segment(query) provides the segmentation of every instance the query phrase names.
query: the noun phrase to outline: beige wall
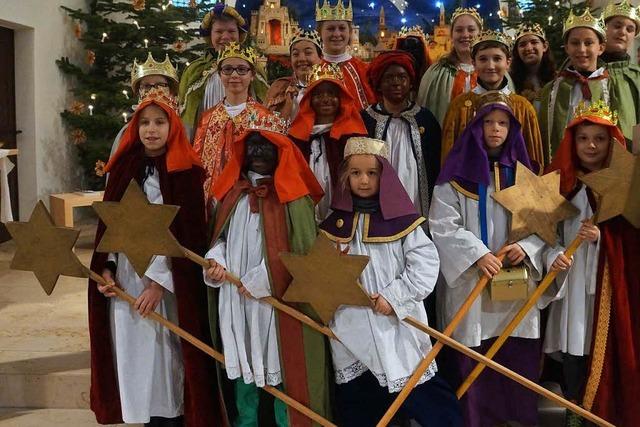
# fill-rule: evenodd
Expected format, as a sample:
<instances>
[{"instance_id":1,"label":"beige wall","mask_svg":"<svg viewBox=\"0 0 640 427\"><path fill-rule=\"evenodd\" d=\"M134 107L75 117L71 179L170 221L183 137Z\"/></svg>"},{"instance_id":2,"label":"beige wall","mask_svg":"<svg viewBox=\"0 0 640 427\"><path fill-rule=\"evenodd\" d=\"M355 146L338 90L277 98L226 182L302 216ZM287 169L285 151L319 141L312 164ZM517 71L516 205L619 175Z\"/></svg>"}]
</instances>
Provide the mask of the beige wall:
<instances>
[{"instance_id":1,"label":"beige wall","mask_svg":"<svg viewBox=\"0 0 640 427\"><path fill-rule=\"evenodd\" d=\"M59 113L70 103L69 82L58 69L55 60L62 56L69 56L72 60L84 57L84 51L73 33L73 24L59 5L63 5L73 8L84 8L88 0L0 0L0 25L14 30L15 40L17 128L23 131L17 138L17 145L20 151L18 158L20 219L25 220L39 198L48 202L48 195L57 192L73 191L80 188L81 183L75 148L70 142Z\"/></svg>"}]
</instances>

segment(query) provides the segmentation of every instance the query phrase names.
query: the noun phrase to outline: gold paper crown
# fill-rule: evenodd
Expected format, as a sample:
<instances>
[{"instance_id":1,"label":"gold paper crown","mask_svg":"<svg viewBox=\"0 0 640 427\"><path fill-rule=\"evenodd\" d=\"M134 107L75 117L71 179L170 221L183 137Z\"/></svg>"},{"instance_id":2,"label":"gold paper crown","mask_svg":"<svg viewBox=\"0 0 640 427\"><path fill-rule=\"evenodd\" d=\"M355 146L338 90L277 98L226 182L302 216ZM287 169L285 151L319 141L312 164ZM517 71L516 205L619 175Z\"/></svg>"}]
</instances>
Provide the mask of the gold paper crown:
<instances>
[{"instance_id":1,"label":"gold paper crown","mask_svg":"<svg viewBox=\"0 0 640 427\"><path fill-rule=\"evenodd\" d=\"M272 132L284 135L287 135L290 124L290 122L282 117L277 113L271 113L267 114L259 112L252 108L249 112L247 121L246 130L247 132L256 131L265 131Z\"/></svg>"},{"instance_id":2,"label":"gold paper crown","mask_svg":"<svg viewBox=\"0 0 640 427\"><path fill-rule=\"evenodd\" d=\"M345 7L343 0L338 0L336 6L331 7L329 0L324 0L321 8L318 1L316 0L316 22L327 21L353 21L353 9L351 0L349 0L349 4Z\"/></svg>"},{"instance_id":3,"label":"gold paper crown","mask_svg":"<svg viewBox=\"0 0 640 427\"><path fill-rule=\"evenodd\" d=\"M137 93L139 80L146 76L153 75L161 75L167 77L176 88L179 83L177 71L170 61L167 54L163 62L157 62L149 51L146 61L142 64L138 64L137 59L135 59L131 70L131 86L133 91Z\"/></svg>"},{"instance_id":4,"label":"gold paper crown","mask_svg":"<svg viewBox=\"0 0 640 427\"><path fill-rule=\"evenodd\" d=\"M589 117L596 117L608 121L613 126L617 125L618 120L618 116L616 112L611 110L608 104L604 100L599 100L589 104L582 101L580 101L574 112L573 120Z\"/></svg>"},{"instance_id":5,"label":"gold paper crown","mask_svg":"<svg viewBox=\"0 0 640 427\"><path fill-rule=\"evenodd\" d=\"M609 19L616 16L622 16L630 19L634 21L636 26L636 37L640 32L640 12L638 8L634 7L630 4L628 0L624 0L620 3L616 4L612 1L604 8L601 19L605 22Z\"/></svg>"},{"instance_id":6,"label":"gold paper crown","mask_svg":"<svg viewBox=\"0 0 640 427\"><path fill-rule=\"evenodd\" d=\"M511 50L513 42L513 39L508 35L502 32L491 30L484 30L472 39L471 44L471 50L473 51L476 46L480 43L489 41L493 41L498 42L506 46L508 50Z\"/></svg>"},{"instance_id":7,"label":"gold paper crown","mask_svg":"<svg viewBox=\"0 0 640 427\"><path fill-rule=\"evenodd\" d=\"M488 91L479 96L476 102L476 111L481 109L486 106L491 105L501 105L507 107L513 113L513 106L510 97L501 92L496 90L491 90L493 91Z\"/></svg>"},{"instance_id":8,"label":"gold paper crown","mask_svg":"<svg viewBox=\"0 0 640 427\"><path fill-rule=\"evenodd\" d=\"M360 154L379 155L388 158L388 153L387 146L385 141L377 139L365 137L352 137L347 140L344 150L344 158L353 155Z\"/></svg>"},{"instance_id":9,"label":"gold paper crown","mask_svg":"<svg viewBox=\"0 0 640 427\"><path fill-rule=\"evenodd\" d=\"M322 50L322 41L320 36L317 31L311 30L300 29L293 37L289 45L290 51L292 47L295 43L302 41L309 41Z\"/></svg>"},{"instance_id":10,"label":"gold paper crown","mask_svg":"<svg viewBox=\"0 0 640 427\"><path fill-rule=\"evenodd\" d=\"M568 17L564 23L563 28L563 37L565 39L570 30L582 27L591 29L597 33L604 42L606 39L606 32L602 20L594 17L591 13L589 8L587 7L582 15L575 15L571 9Z\"/></svg>"},{"instance_id":11,"label":"gold paper crown","mask_svg":"<svg viewBox=\"0 0 640 427\"><path fill-rule=\"evenodd\" d=\"M217 63L218 65L226 59L231 58L238 58L243 59L255 66L257 62L257 55L255 51L252 47L241 47L237 42L232 42L223 49L218 58Z\"/></svg>"},{"instance_id":12,"label":"gold paper crown","mask_svg":"<svg viewBox=\"0 0 640 427\"><path fill-rule=\"evenodd\" d=\"M314 64L311 68L310 72L307 79L307 85L310 85L315 82L319 80L329 79L341 81L343 80L343 74L340 68L337 64L333 63L322 63L318 64Z\"/></svg>"},{"instance_id":13,"label":"gold paper crown","mask_svg":"<svg viewBox=\"0 0 640 427\"><path fill-rule=\"evenodd\" d=\"M161 88L155 87L144 93L141 99L140 103L147 101L153 101L164 104L168 106L175 111L178 112L178 103L177 98L170 93L166 88Z\"/></svg>"},{"instance_id":14,"label":"gold paper crown","mask_svg":"<svg viewBox=\"0 0 640 427\"><path fill-rule=\"evenodd\" d=\"M426 43L429 39L428 35L425 34L423 30L419 25L412 26L414 27L409 27L403 26L398 34L398 38L416 37L423 39Z\"/></svg>"},{"instance_id":15,"label":"gold paper crown","mask_svg":"<svg viewBox=\"0 0 640 427\"><path fill-rule=\"evenodd\" d=\"M452 27L456 19L463 15L467 15L471 16L475 20L476 20L479 25L481 31L483 24L483 20L476 8L465 8L459 7L454 10L451 19L451 25Z\"/></svg>"},{"instance_id":16,"label":"gold paper crown","mask_svg":"<svg viewBox=\"0 0 640 427\"><path fill-rule=\"evenodd\" d=\"M515 41L519 40L522 37L528 35L534 35L539 37L546 42L546 35L542 27L537 23L522 23L519 27L515 37Z\"/></svg>"}]
</instances>

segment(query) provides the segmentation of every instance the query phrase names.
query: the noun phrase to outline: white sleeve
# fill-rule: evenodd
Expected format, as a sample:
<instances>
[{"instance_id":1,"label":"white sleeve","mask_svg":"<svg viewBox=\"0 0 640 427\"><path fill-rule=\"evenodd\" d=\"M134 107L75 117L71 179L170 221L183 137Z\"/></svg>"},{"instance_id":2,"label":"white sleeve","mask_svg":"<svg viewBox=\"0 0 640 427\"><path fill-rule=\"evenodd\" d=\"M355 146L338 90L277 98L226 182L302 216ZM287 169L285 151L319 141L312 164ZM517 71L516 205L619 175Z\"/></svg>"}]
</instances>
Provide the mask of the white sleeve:
<instances>
[{"instance_id":1,"label":"white sleeve","mask_svg":"<svg viewBox=\"0 0 640 427\"><path fill-rule=\"evenodd\" d=\"M264 258L263 258L260 264L248 271L245 275L241 277L241 281L244 286L255 299L263 298L271 295L271 293L268 272Z\"/></svg>"},{"instance_id":2,"label":"white sleeve","mask_svg":"<svg viewBox=\"0 0 640 427\"><path fill-rule=\"evenodd\" d=\"M439 260L438 253L434 244L426 235L421 227L417 227L402 240L405 265L402 273L379 292L393 308L397 316L402 319L410 315L413 311L416 305L421 303L434 290L439 270Z\"/></svg>"},{"instance_id":3,"label":"white sleeve","mask_svg":"<svg viewBox=\"0 0 640 427\"><path fill-rule=\"evenodd\" d=\"M545 269L543 256L546 243L535 234L533 234L517 242L518 245L524 250L526 257L524 262L529 268L531 274L531 278L536 281L541 281Z\"/></svg>"},{"instance_id":4,"label":"white sleeve","mask_svg":"<svg viewBox=\"0 0 640 427\"><path fill-rule=\"evenodd\" d=\"M215 243L213 247L205 254L204 259L211 259L221 265L226 269L226 243L223 239L218 239ZM207 268L203 267L203 276L205 284L208 286L216 288L220 287L225 281L216 282L212 281L207 277L206 272Z\"/></svg>"},{"instance_id":5,"label":"white sleeve","mask_svg":"<svg viewBox=\"0 0 640 427\"><path fill-rule=\"evenodd\" d=\"M174 286L171 268L171 261L169 257L155 255L152 260L144 275L145 279L151 280L159 284L168 291L174 293Z\"/></svg>"}]
</instances>

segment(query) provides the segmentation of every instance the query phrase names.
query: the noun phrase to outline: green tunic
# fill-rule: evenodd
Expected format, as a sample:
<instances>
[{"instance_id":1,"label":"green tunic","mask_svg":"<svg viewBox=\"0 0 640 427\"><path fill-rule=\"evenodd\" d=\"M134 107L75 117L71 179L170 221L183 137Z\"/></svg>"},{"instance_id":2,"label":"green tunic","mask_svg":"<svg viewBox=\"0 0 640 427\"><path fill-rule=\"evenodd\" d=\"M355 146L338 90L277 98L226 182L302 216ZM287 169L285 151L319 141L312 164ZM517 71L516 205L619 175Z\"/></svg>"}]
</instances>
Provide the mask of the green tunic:
<instances>
[{"instance_id":1,"label":"green tunic","mask_svg":"<svg viewBox=\"0 0 640 427\"><path fill-rule=\"evenodd\" d=\"M451 101L451 93L457 68L447 60L441 59L429 67L421 79L418 95L416 100L418 104L428 109L436 118L441 126Z\"/></svg>"},{"instance_id":2,"label":"green tunic","mask_svg":"<svg viewBox=\"0 0 640 427\"><path fill-rule=\"evenodd\" d=\"M630 63L629 59L621 61L611 62L606 65L609 72L610 105L613 110L617 112L618 116L618 124L629 144L633 136L633 127L640 122L640 66Z\"/></svg>"}]
</instances>

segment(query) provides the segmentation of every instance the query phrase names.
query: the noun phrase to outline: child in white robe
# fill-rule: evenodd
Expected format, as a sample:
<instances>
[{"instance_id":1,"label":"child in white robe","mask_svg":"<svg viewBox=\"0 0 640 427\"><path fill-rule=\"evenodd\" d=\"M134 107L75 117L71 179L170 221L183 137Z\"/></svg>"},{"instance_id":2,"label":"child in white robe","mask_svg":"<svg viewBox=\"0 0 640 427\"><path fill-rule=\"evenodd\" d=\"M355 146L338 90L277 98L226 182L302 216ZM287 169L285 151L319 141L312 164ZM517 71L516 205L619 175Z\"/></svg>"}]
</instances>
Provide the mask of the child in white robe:
<instances>
[{"instance_id":1,"label":"child in white robe","mask_svg":"<svg viewBox=\"0 0 640 427\"><path fill-rule=\"evenodd\" d=\"M342 306L337 310L330 326L340 341L331 340L336 386L336 402L341 424L347 426L373 426L382 416L397 393L403 388L422 359L431 349L430 337L401 321L410 316L426 324L429 320L422 302L434 288L438 274L439 261L436 248L419 225L426 220L420 216L400 182L394 169L383 156L386 152L385 141L355 136L347 141L339 186L335 188L332 206L333 212L320 226L321 230L343 250L351 254L367 255L371 258L360 279L362 285L373 301L373 307ZM461 421L457 400L448 386L436 376L437 367L433 361L403 406L406 415L417 420L423 426L457 426Z\"/></svg>"}]
</instances>

